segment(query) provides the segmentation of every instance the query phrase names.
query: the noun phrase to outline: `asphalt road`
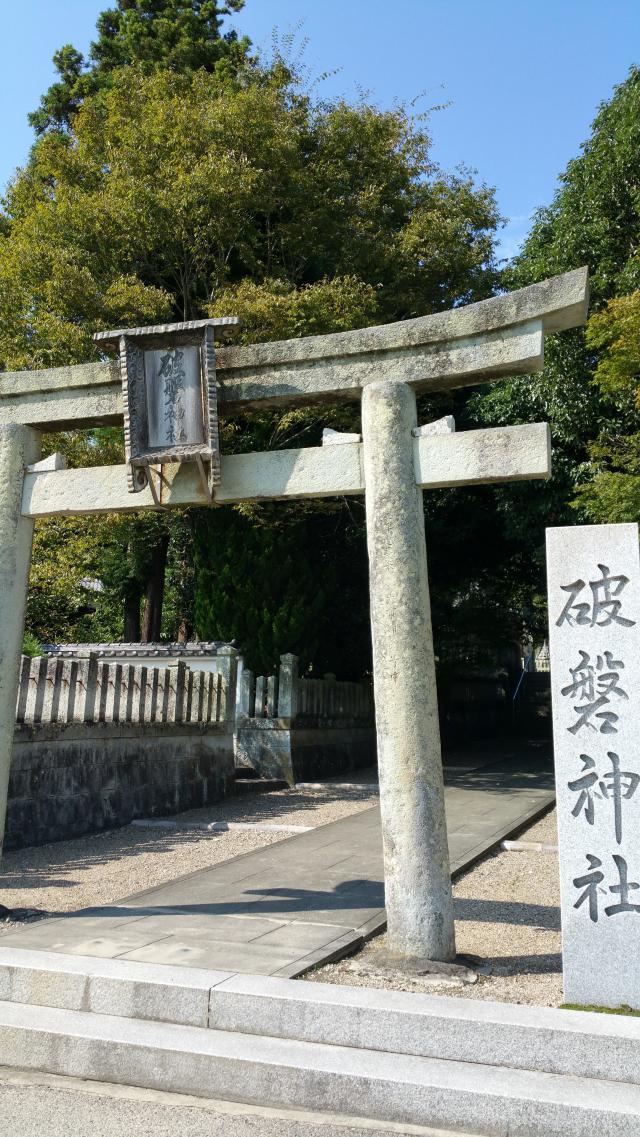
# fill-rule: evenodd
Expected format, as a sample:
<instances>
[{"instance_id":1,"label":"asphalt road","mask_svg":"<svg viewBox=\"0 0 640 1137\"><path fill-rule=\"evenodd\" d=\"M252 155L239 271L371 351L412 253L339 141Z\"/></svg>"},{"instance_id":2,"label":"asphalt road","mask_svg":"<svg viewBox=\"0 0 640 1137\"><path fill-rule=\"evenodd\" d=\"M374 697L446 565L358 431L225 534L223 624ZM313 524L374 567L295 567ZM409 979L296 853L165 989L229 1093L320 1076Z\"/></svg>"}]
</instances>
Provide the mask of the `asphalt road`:
<instances>
[{"instance_id":1,"label":"asphalt road","mask_svg":"<svg viewBox=\"0 0 640 1137\"><path fill-rule=\"evenodd\" d=\"M267 1109L238 1103L215 1101L101 1083L94 1083L0 1067L0 1137L406 1137L455 1137L453 1133L417 1126L390 1125L347 1118ZM475 1137L471 1134L459 1134L458 1137Z\"/></svg>"}]
</instances>

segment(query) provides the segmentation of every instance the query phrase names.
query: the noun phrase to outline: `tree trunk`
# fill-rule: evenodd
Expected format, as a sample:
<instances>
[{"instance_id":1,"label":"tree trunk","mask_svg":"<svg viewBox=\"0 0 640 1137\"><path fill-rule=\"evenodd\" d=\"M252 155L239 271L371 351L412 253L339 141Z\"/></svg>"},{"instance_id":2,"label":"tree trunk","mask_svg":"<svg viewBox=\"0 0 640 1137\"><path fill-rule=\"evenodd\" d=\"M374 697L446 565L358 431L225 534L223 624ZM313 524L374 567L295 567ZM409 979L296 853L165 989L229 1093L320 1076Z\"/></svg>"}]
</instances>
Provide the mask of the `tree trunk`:
<instances>
[{"instance_id":1,"label":"tree trunk","mask_svg":"<svg viewBox=\"0 0 640 1137\"><path fill-rule=\"evenodd\" d=\"M165 576L169 543L169 535L165 534L161 539L155 549L152 572L149 578L147 585L142 626L141 642L146 643L159 642L161 635L162 612L164 596Z\"/></svg>"},{"instance_id":2,"label":"tree trunk","mask_svg":"<svg viewBox=\"0 0 640 1137\"><path fill-rule=\"evenodd\" d=\"M124 615L124 622L123 637L125 642L140 642L141 623L140 616L140 593L136 592L125 596L123 609Z\"/></svg>"}]
</instances>

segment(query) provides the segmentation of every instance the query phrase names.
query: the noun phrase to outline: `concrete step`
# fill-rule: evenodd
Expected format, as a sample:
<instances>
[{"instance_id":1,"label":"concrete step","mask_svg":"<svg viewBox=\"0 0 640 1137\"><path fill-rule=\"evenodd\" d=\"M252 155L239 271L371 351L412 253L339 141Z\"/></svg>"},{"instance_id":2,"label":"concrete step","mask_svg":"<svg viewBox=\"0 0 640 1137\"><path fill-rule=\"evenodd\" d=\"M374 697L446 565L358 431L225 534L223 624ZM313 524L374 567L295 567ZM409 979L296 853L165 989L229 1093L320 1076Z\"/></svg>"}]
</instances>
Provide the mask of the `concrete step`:
<instances>
[{"instance_id":1,"label":"concrete step","mask_svg":"<svg viewBox=\"0 0 640 1137\"><path fill-rule=\"evenodd\" d=\"M10 1002L220 1030L229 1032L470 1063L481 1062L500 1067L624 1083L640 1084L640 1017L617 1016L407 993L187 968L11 948L0 948L0 999Z\"/></svg>"},{"instance_id":2,"label":"concrete step","mask_svg":"<svg viewBox=\"0 0 640 1137\"><path fill-rule=\"evenodd\" d=\"M592 1079L640 1084L640 1018L446 997L238 974L211 989L209 1024L212 1028L329 1044L506 1067Z\"/></svg>"},{"instance_id":3,"label":"concrete step","mask_svg":"<svg viewBox=\"0 0 640 1137\"><path fill-rule=\"evenodd\" d=\"M0 1054L5 1065L73 1077L132 1085L146 1088L288 1108L350 1113L379 1120L475 1131L488 1137L603 1137L636 1137L640 1129L640 1090L638 1086L372 1050L291 1040L22 1004L0 1002Z\"/></svg>"}]
</instances>

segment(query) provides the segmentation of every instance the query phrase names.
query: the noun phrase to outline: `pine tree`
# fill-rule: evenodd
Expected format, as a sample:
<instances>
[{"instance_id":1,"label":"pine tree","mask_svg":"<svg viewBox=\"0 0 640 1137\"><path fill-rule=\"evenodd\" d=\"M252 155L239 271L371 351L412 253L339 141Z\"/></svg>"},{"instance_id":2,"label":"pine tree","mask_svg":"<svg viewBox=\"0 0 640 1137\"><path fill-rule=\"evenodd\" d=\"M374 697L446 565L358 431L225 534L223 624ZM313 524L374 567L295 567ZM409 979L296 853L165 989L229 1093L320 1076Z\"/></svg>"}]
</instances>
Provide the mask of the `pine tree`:
<instances>
[{"instance_id":1,"label":"pine tree","mask_svg":"<svg viewBox=\"0 0 640 1137\"><path fill-rule=\"evenodd\" d=\"M117 0L117 6L103 11L97 21L97 39L91 44L88 60L71 45L65 45L54 54L53 61L59 77L43 95L39 108L28 116L38 136L50 130L68 130L74 115L87 97L110 85L119 69L134 64L148 72L157 68L167 68L185 75L198 69L232 75L248 63L249 39L240 39L233 30L221 33L223 18L242 9L245 0L151 0Z\"/></svg>"}]
</instances>

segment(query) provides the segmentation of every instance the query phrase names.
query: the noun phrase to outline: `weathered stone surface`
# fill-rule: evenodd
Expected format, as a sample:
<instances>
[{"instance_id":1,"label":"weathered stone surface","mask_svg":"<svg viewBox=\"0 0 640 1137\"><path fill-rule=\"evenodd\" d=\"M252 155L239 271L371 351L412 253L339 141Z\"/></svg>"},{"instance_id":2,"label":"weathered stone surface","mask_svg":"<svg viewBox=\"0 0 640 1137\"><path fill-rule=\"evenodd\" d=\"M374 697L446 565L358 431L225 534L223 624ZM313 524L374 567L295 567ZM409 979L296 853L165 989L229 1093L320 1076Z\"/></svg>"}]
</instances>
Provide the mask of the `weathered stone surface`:
<instances>
[{"instance_id":1,"label":"weathered stone surface","mask_svg":"<svg viewBox=\"0 0 640 1137\"><path fill-rule=\"evenodd\" d=\"M38 460L38 437L28 428L17 426L0 426L0 627L1 631L0 640L0 850L2 845L18 682L20 673L20 662L27 588L32 546L33 522L21 516L21 504L25 464Z\"/></svg>"},{"instance_id":2,"label":"weathered stone surface","mask_svg":"<svg viewBox=\"0 0 640 1137\"><path fill-rule=\"evenodd\" d=\"M43 644L42 648L44 655L72 659L86 659L91 655L110 661L126 662L133 660L152 666L174 666L181 659L186 660L192 670L197 667L201 669L216 668L218 652L225 645L224 641L192 641L185 643L147 643L118 641L120 642L71 643Z\"/></svg>"},{"instance_id":3,"label":"weathered stone surface","mask_svg":"<svg viewBox=\"0 0 640 1137\"><path fill-rule=\"evenodd\" d=\"M529 372L542 367L542 341L544 334L586 322L588 300L587 270L582 268L508 294L446 312L357 331L240 347L222 347L216 352L219 413L235 412L240 406L282 404L319 398L356 397L362 386L390 375L424 388L455 387L519 372ZM82 423L86 426L122 422L123 411L119 372L116 363L95 363L36 372L3 374L0 378L0 421L45 425L50 429Z\"/></svg>"},{"instance_id":4,"label":"weathered stone surface","mask_svg":"<svg viewBox=\"0 0 640 1137\"><path fill-rule=\"evenodd\" d=\"M5 846L11 848L66 839L128 823L134 817L171 814L181 810L205 806L225 796L233 787L234 769L232 724L139 724L95 723L24 727L15 730L9 783Z\"/></svg>"},{"instance_id":5,"label":"weathered stone surface","mask_svg":"<svg viewBox=\"0 0 640 1137\"><path fill-rule=\"evenodd\" d=\"M41 472L62 470L67 468L67 464L65 456L62 453L56 452L47 457L29 465L25 468L29 472Z\"/></svg>"},{"instance_id":6,"label":"weathered stone surface","mask_svg":"<svg viewBox=\"0 0 640 1137\"><path fill-rule=\"evenodd\" d=\"M455 420L453 415L446 415L439 419L417 427L413 428L412 433L413 437L418 437L436 434L446 434L455 432L456 427Z\"/></svg>"},{"instance_id":7,"label":"weathered stone surface","mask_svg":"<svg viewBox=\"0 0 640 1137\"><path fill-rule=\"evenodd\" d=\"M638 1084L640 1077L640 1021L633 1017L600 1015L501 1003L453 999L413 993L281 979L273 977L88 957L0 946L0 997L3 1001L201 1026L227 1032L297 1039L308 1042L473 1063L480 1058L488 1065ZM305 934L309 925L299 925L294 931ZM274 940L291 930L269 933ZM313 941L301 935L301 947Z\"/></svg>"},{"instance_id":8,"label":"weathered stone surface","mask_svg":"<svg viewBox=\"0 0 640 1137\"><path fill-rule=\"evenodd\" d=\"M375 698L389 947L396 953L446 961L455 958L452 894L444 806L444 794L426 554L422 492L416 485L411 430L416 424L415 394L406 384L386 381L368 386L363 393L362 419L363 429Z\"/></svg>"},{"instance_id":9,"label":"weathered stone surface","mask_svg":"<svg viewBox=\"0 0 640 1137\"><path fill-rule=\"evenodd\" d=\"M385 953L376 953L354 960L349 966L351 973L369 982L382 980L390 985L396 984L402 980L419 980L421 989L432 987L447 989L463 987L478 981L478 974L465 966L455 963L443 963L436 961L418 960L412 956L390 957Z\"/></svg>"},{"instance_id":10,"label":"weathered stone surface","mask_svg":"<svg viewBox=\"0 0 640 1137\"><path fill-rule=\"evenodd\" d=\"M0 423L25 423L51 430L62 429L81 423L86 426L101 425L121 425L123 420L123 406L120 374L117 362L72 365L60 368L22 372L8 372L0 375Z\"/></svg>"},{"instance_id":11,"label":"weathered stone surface","mask_svg":"<svg viewBox=\"0 0 640 1137\"><path fill-rule=\"evenodd\" d=\"M416 482L423 488L441 488L446 486L544 478L550 475L549 429L546 423L522 426L423 436L412 439ZM295 499L364 493L363 449L361 443L349 442L338 447L326 446L251 454L223 456L221 482L214 491L215 504L228 504L245 500ZM60 473L28 473L24 481L23 512L27 517L122 511L155 506L149 487L132 497L126 489L126 465L68 470ZM162 491L162 505L211 504L192 465L165 467L166 484Z\"/></svg>"},{"instance_id":12,"label":"weathered stone surface","mask_svg":"<svg viewBox=\"0 0 640 1137\"><path fill-rule=\"evenodd\" d=\"M547 423L537 423L524 426L460 432L430 433L418 437L414 444L414 462L416 482L423 489L445 488L450 486L498 483L503 481L545 479L551 475L550 431Z\"/></svg>"},{"instance_id":13,"label":"weathered stone surface","mask_svg":"<svg viewBox=\"0 0 640 1137\"><path fill-rule=\"evenodd\" d=\"M357 1113L375 1119L513 1137L547 1134L553 1137L636 1137L640 1116L640 1089L635 1085L558 1076L473 1062L465 1063L243 1034L8 1003L0 1004L0 1046L6 1064L70 1076L267 1105Z\"/></svg>"},{"instance_id":14,"label":"weathered stone surface","mask_svg":"<svg viewBox=\"0 0 640 1137\"><path fill-rule=\"evenodd\" d=\"M113 1015L203 1027L208 1025L210 990L230 977L229 973L81 956L18 948L0 947L0 998L10 1002ZM122 910L121 921L126 921L126 910Z\"/></svg>"},{"instance_id":15,"label":"weathered stone surface","mask_svg":"<svg viewBox=\"0 0 640 1137\"><path fill-rule=\"evenodd\" d=\"M640 1019L429 995L419 993L328 984L237 974L215 987L211 999L210 1026L217 1029L299 1039L310 1042L442 1058L460 1062L482 1061L493 1066L505 1066L550 1073L635 1083L640 1081Z\"/></svg>"},{"instance_id":16,"label":"weathered stone surface","mask_svg":"<svg viewBox=\"0 0 640 1137\"><path fill-rule=\"evenodd\" d=\"M282 779L292 785L302 780L328 777L373 765L376 757L376 734L373 725L366 727L354 725L332 726L330 722L313 727L292 728L279 720L261 719L238 725L235 737L235 751L236 765L253 769L262 777Z\"/></svg>"},{"instance_id":17,"label":"weathered stone surface","mask_svg":"<svg viewBox=\"0 0 640 1137\"><path fill-rule=\"evenodd\" d=\"M350 443L357 443L361 441L361 436L357 433L340 432L331 428L324 428L322 435L322 446L333 445L342 445Z\"/></svg>"},{"instance_id":18,"label":"weathered stone surface","mask_svg":"<svg viewBox=\"0 0 640 1137\"><path fill-rule=\"evenodd\" d=\"M637 965L637 948L640 926L640 715L637 702L640 685L640 566L637 525L607 525L547 529L550 648L562 903L564 989L566 1002L616 1007L624 1003L640 1010L640 971Z\"/></svg>"}]
</instances>

